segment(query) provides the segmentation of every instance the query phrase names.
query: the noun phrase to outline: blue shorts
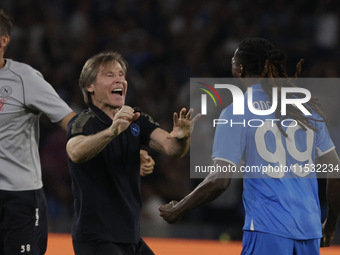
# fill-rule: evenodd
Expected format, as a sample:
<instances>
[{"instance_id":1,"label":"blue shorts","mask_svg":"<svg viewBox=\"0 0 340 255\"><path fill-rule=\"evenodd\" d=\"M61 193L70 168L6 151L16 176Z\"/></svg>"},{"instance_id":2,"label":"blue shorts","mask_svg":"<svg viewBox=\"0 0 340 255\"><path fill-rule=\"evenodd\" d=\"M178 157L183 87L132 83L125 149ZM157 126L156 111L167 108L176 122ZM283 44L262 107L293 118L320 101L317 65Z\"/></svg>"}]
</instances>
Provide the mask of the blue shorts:
<instances>
[{"instance_id":1,"label":"blue shorts","mask_svg":"<svg viewBox=\"0 0 340 255\"><path fill-rule=\"evenodd\" d=\"M244 231L243 235L242 246L242 251L241 255L294 255L305 255L307 254L320 255L320 238L316 239L302 240L298 240L286 238L271 234L261 232L251 231Z\"/></svg>"}]
</instances>

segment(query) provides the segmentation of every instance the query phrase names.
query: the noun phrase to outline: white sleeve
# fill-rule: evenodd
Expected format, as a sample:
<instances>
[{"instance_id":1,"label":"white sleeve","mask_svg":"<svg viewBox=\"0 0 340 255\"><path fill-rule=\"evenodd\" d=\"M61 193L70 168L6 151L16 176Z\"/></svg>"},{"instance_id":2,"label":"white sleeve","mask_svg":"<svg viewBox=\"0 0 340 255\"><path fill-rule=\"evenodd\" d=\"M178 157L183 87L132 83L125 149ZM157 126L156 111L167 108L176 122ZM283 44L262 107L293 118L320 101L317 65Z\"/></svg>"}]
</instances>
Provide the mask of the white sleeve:
<instances>
[{"instance_id":1,"label":"white sleeve","mask_svg":"<svg viewBox=\"0 0 340 255\"><path fill-rule=\"evenodd\" d=\"M35 111L43 113L53 122L58 122L62 120L65 116L69 114L72 110L59 96L51 85L46 81L44 79L40 72L34 69L25 77L23 77L24 94L25 106L32 111Z\"/></svg>"}]
</instances>

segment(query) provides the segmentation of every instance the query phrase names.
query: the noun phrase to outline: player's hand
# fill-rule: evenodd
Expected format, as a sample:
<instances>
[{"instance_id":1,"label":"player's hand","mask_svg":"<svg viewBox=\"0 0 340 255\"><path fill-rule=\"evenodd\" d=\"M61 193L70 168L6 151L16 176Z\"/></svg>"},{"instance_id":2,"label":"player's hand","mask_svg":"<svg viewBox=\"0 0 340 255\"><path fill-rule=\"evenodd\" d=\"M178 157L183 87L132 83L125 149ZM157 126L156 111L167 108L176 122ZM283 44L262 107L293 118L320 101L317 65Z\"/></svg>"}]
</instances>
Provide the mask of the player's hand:
<instances>
[{"instance_id":1,"label":"player's hand","mask_svg":"<svg viewBox=\"0 0 340 255\"><path fill-rule=\"evenodd\" d=\"M128 128L131 123L140 117L140 113L138 112L134 113L134 109L129 106L123 106L115 115L113 121L113 122L110 128L111 133L113 137L116 137L117 136Z\"/></svg>"},{"instance_id":2,"label":"player's hand","mask_svg":"<svg viewBox=\"0 0 340 255\"><path fill-rule=\"evenodd\" d=\"M329 247L331 245L333 241L336 228L335 226L331 226L328 224L327 223L327 218L324 223L322 225L322 229L323 237L322 237L320 246L323 247Z\"/></svg>"},{"instance_id":3,"label":"player's hand","mask_svg":"<svg viewBox=\"0 0 340 255\"><path fill-rule=\"evenodd\" d=\"M187 112L186 108L182 108L179 114L175 112L173 115L173 128L172 132L168 135L168 138L175 138L179 140L185 139L189 138L193 130L195 122L201 117L201 114L197 114L193 119L191 119L192 113L193 115L193 110L192 108Z\"/></svg>"},{"instance_id":4,"label":"player's hand","mask_svg":"<svg viewBox=\"0 0 340 255\"><path fill-rule=\"evenodd\" d=\"M150 174L153 172L155 164L155 162L151 156L150 156L146 150L140 150L140 174L141 176L145 176Z\"/></svg>"},{"instance_id":5,"label":"player's hand","mask_svg":"<svg viewBox=\"0 0 340 255\"><path fill-rule=\"evenodd\" d=\"M163 219L169 223L169 224L178 222L182 217L178 211L178 206L177 208L178 202L173 200L170 203L159 206L158 210L160 211L160 215Z\"/></svg>"}]
</instances>

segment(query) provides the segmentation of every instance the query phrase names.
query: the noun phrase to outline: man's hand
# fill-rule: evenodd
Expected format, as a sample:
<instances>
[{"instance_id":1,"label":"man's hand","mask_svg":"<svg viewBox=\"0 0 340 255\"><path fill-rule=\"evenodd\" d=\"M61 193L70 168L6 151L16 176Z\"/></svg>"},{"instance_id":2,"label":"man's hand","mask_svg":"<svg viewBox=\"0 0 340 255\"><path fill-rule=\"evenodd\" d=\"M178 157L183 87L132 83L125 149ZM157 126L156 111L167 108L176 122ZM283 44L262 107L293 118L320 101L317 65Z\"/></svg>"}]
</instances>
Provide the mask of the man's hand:
<instances>
[{"instance_id":1,"label":"man's hand","mask_svg":"<svg viewBox=\"0 0 340 255\"><path fill-rule=\"evenodd\" d=\"M154 170L155 162L151 156L147 154L149 153L148 152L144 150L140 150L140 174L141 176L145 176L151 174L153 171Z\"/></svg>"},{"instance_id":2,"label":"man's hand","mask_svg":"<svg viewBox=\"0 0 340 255\"><path fill-rule=\"evenodd\" d=\"M169 224L178 222L182 217L178 211L178 206L177 208L178 202L173 200L170 203L159 206L158 210L160 211L160 215L163 219L169 223Z\"/></svg>"},{"instance_id":3,"label":"man's hand","mask_svg":"<svg viewBox=\"0 0 340 255\"><path fill-rule=\"evenodd\" d=\"M187 112L186 113L186 108L182 108L179 114L179 115L175 112L173 115L173 128L172 132L168 135L168 138L175 138L179 140L185 139L189 138L193 130L194 125L197 120L201 117L201 114L197 114L191 121L192 112L193 114L193 109L191 109Z\"/></svg>"},{"instance_id":4,"label":"man's hand","mask_svg":"<svg viewBox=\"0 0 340 255\"><path fill-rule=\"evenodd\" d=\"M110 129L112 136L115 137L117 136L128 128L131 123L140 117L140 113L138 112L134 113L134 109L129 106L123 106L115 115L111 126Z\"/></svg>"}]
</instances>

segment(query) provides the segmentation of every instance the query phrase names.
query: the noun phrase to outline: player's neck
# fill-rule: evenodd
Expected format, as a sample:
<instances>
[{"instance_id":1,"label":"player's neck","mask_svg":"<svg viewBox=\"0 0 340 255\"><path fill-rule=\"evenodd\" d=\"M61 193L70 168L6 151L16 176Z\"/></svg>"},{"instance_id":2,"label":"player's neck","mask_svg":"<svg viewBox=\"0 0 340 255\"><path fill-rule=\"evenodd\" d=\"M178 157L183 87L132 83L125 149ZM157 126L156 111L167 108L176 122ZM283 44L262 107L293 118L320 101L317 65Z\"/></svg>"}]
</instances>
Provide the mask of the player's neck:
<instances>
[{"instance_id":1,"label":"player's neck","mask_svg":"<svg viewBox=\"0 0 340 255\"><path fill-rule=\"evenodd\" d=\"M120 109L121 108L116 107L118 108L108 108L106 114L113 120L116 114Z\"/></svg>"},{"instance_id":2,"label":"player's neck","mask_svg":"<svg viewBox=\"0 0 340 255\"><path fill-rule=\"evenodd\" d=\"M115 115L120 109L122 107L113 107L108 105L102 104L97 104L96 107L98 107L100 109L108 116L113 120L113 119Z\"/></svg>"},{"instance_id":3,"label":"player's neck","mask_svg":"<svg viewBox=\"0 0 340 255\"><path fill-rule=\"evenodd\" d=\"M0 69L4 67L6 63L5 59L2 57L0 57Z\"/></svg>"},{"instance_id":4,"label":"player's neck","mask_svg":"<svg viewBox=\"0 0 340 255\"><path fill-rule=\"evenodd\" d=\"M246 88L247 88L255 84L261 84L261 82L263 78L262 77L258 77L252 76L253 77L246 76L248 77L243 77L246 78L243 83Z\"/></svg>"}]
</instances>

